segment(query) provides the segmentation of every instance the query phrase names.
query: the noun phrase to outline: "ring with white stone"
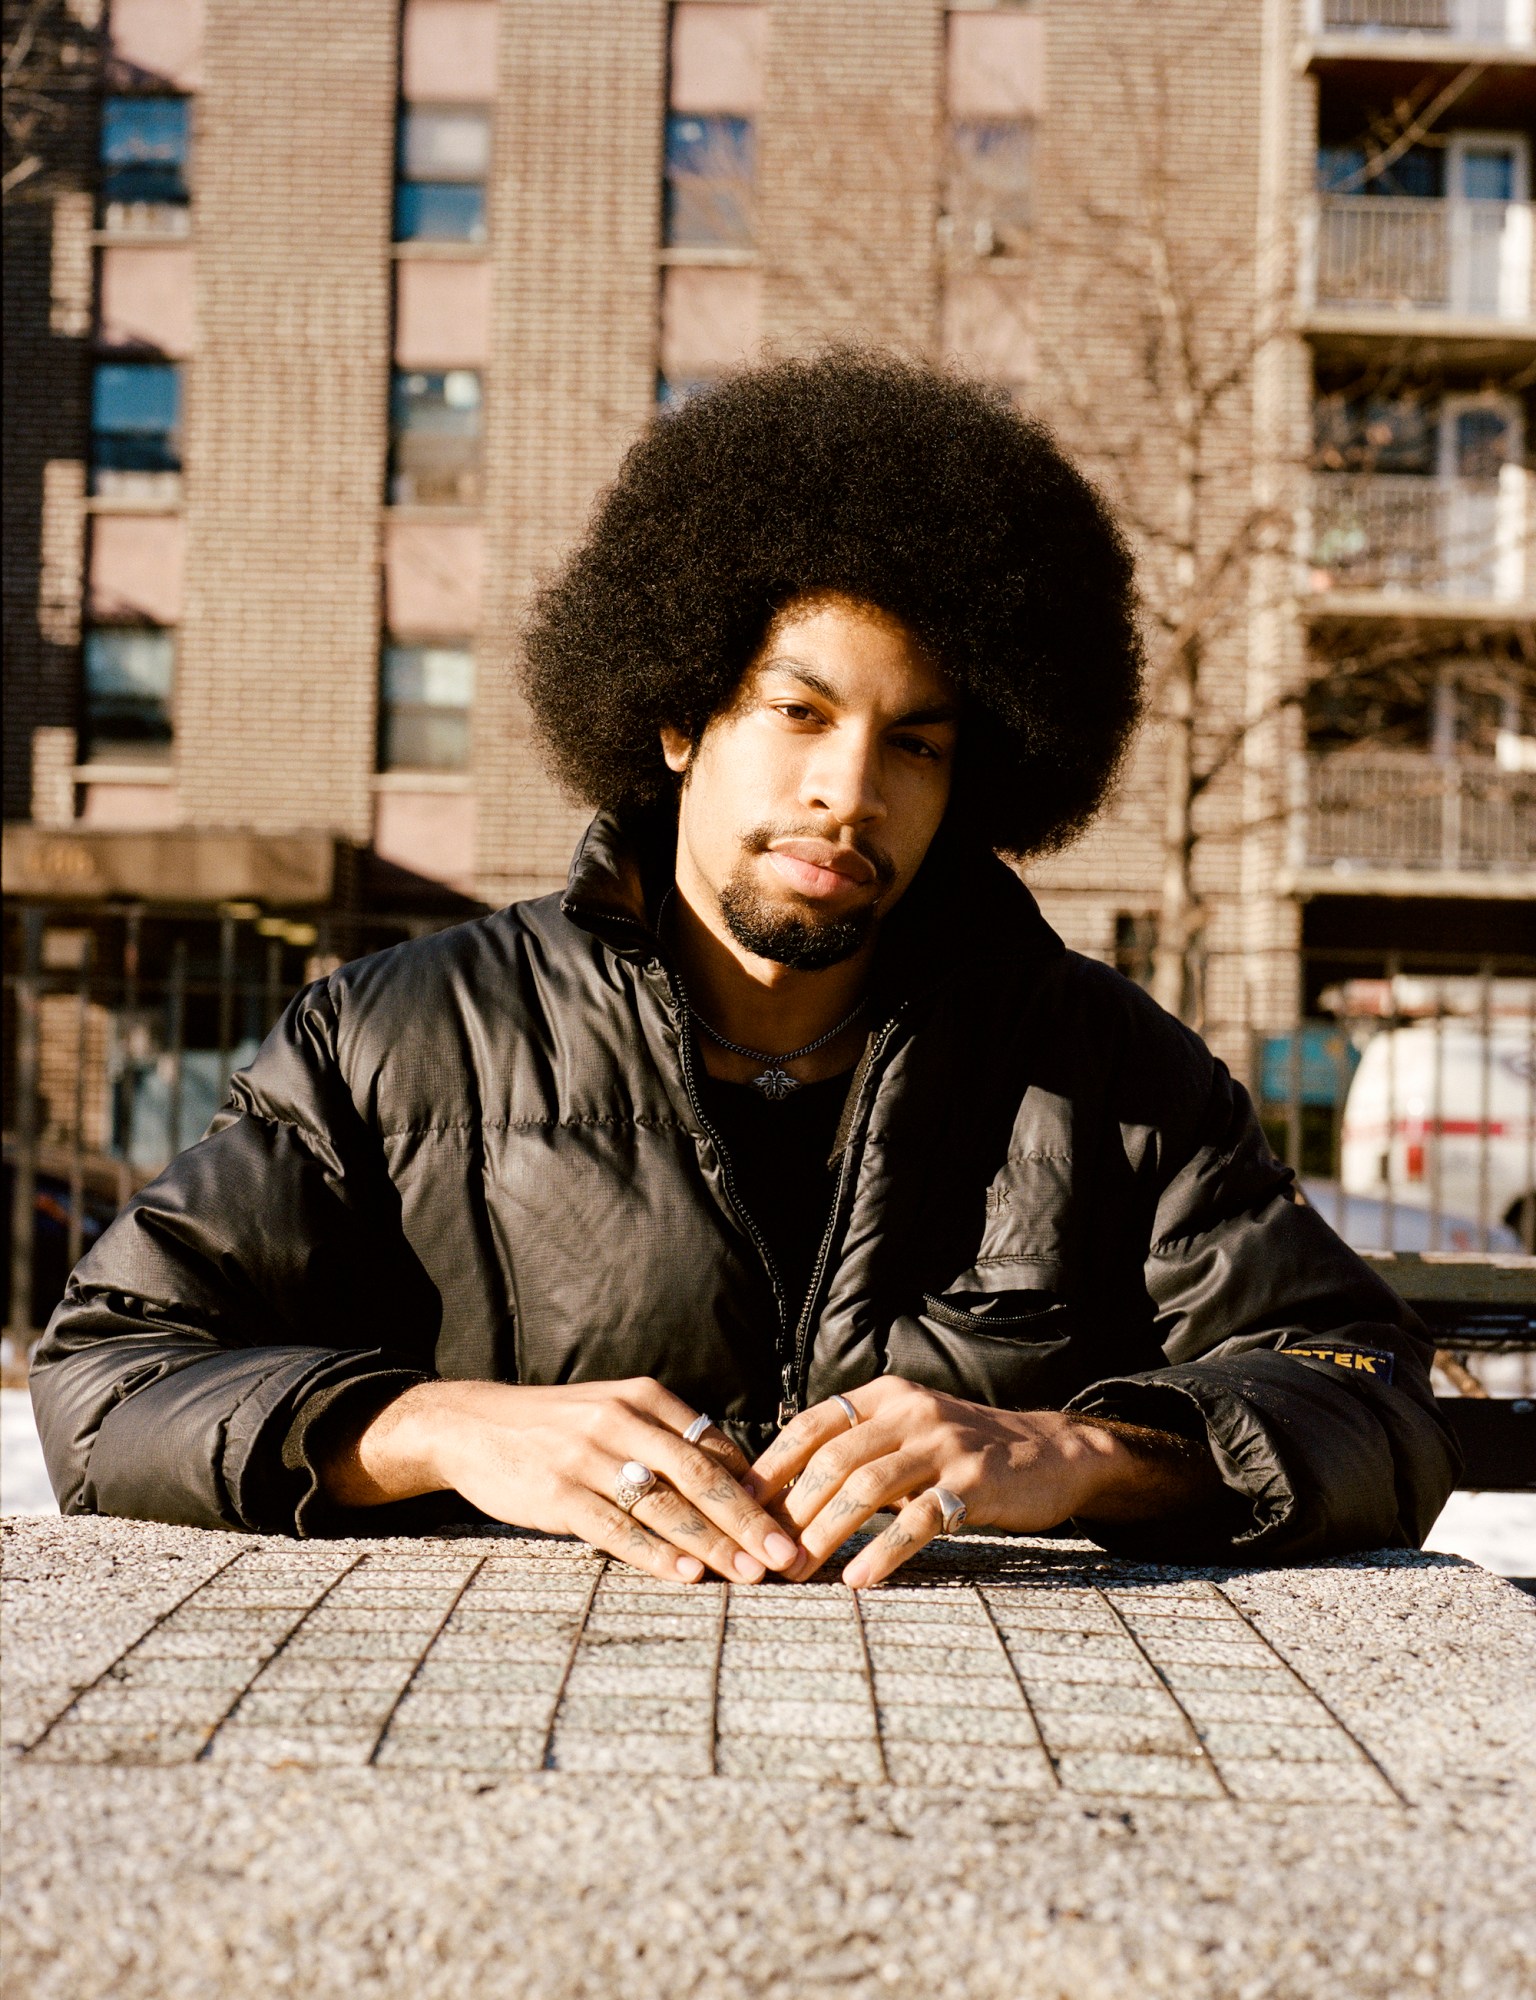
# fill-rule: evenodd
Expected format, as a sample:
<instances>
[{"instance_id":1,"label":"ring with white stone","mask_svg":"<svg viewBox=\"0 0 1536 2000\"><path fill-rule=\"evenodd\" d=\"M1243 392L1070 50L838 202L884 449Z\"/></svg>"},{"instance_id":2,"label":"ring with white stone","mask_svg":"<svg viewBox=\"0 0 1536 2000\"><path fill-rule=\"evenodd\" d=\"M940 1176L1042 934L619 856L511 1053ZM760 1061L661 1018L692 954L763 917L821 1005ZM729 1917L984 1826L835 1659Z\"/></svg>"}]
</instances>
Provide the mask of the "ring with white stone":
<instances>
[{"instance_id":1,"label":"ring with white stone","mask_svg":"<svg viewBox=\"0 0 1536 2000\"><path fill-rule=\"evenodd\" d=\"M859 1412L847 1396L834 1392L829 1399L837 1404L847 1419L850 1428L856 1427L860 1420Z\"/></svg>"},{"instance_id":2,"label":"ring with white stone","mask_svg":"<svg viewBox=\"0 0 1536 2000\"><path fill-rule=\"evenodd\" d=\"M631 1512L638 1501L657 1485L657 1476L652 1469L637 1461L626 1461L621 1467L614 1494L616 1504L626 1513Z\"/></svg>"},{"instance_id":3,"label":"ring with white stone","mask_svg":"<svg viewBox=\"0 0 1536 2000\"><path fill-rule=\"evenodd\" d=\"M690 1444L698 1444L706 1432L714 1426L714 1420L706 1414L701 1413L695 1417L683 1433L683 1440Z\"/></svg>"},{"instance_id":4,"label":"ring with white stone","mask_svg":"<svg viewBox=\"0 0 1536 2000\"><path fill-rule=\"evenodd\" d=\"M946 1535L954 1534L964 1525L967 1515L966 1503L957 1495L943 1486L936 1486L930 1490L941 1510L942 1522L941 1532Z\"/></svg>"}]
</instances>

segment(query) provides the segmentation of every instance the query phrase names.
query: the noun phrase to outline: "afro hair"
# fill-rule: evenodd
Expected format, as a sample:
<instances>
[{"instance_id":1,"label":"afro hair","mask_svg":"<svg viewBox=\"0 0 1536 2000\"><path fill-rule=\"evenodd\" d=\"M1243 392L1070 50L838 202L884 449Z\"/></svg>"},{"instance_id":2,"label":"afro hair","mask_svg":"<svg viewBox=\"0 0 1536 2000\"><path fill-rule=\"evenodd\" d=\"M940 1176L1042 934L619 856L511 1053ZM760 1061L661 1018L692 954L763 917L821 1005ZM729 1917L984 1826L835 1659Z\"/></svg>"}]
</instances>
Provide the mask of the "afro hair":
<instances>
[{"instance_id":1,"label":"afro hair","mask_svg":"<svg viewBox=\"0 0 1536 2000\"><path fill-rule=\"evenodd\" d=\"M560 780L588 805L613 810L658 803L676 793L658 735L669 724L693 741L729 703L776 614L793 601L835 594L871 603L904 623L944 671L959 698L962 721L950 817L1012 857L1057 849L1090 822L1108 794L1138 714L1141 670L1132 559L1104 502L1043 428L986 386L882 354L841 350L737 374L659 418L629 452L583 543L534 604L523 651L525 691Z\"/></svg>"}]
</instances>

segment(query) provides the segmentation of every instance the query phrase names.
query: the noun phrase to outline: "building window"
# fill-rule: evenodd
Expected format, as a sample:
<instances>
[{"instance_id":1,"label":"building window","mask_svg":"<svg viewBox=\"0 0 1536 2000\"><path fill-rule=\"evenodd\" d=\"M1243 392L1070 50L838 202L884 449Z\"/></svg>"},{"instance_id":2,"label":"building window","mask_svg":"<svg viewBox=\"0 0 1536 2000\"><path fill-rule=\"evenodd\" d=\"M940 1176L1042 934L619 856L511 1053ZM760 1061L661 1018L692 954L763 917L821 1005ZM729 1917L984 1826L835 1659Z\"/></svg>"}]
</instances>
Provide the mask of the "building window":
<instances>
[{"instance_id":1,"label":"building window","mask_svg":"<svg viewBox=\"0 0 1536 2000\"><path fill-rule=\"evenodd\" d=\"M754 126L750 117L721 114L673 114L666 122L664 227L666 246L678 248L750 248L753 242Z\"/></svg>"},{"instance_id":2,"label":"building window","mask_svg":"<svg viewBox=\"0 0 1536 2000\"><path fill-rule=\"evenodd\" d=\"M161 762L169 757L172 739L171 703L175 652L174 633L164 629L136 627L90 629L84 639L86 757L92 761Z\"/></svg>"},{"instance_id":3,"label":"building window","mask_svg":"<svg viewBox=\"0 0 1536 2000\"><path fill-rule=\"evenodd\" d=\"M1376 166L1377 150L1358 143L1319 146L1317 177L1319 193L1360 194L1380 197L1441 198L1445 193L1445 150L1414 145L1384 166Z\"/></svg>"},{"instance_id":4,"label":"building window","mask_svg":"<svg viewBox=\"0 0 1536 2000\"><path fill-rule=\"evenodd\" d=\"M101 496L161 502L176 499L180 486L180 370L174 363L102 362L96 365L93 378L91 438L92 491Z\"/></svg>"},{"instance_id":5,"label":"building window","mask_svg":"<svg viewBox=\"0 0 1536 2000\"><path fill-rule=\"evenodd\" d=\"M102 179L103 225L107 230L183 235L189 226L187 173L190 129L190 101L179 97L108 97L103 103L100 152Z\"/></svg>"},{"instance_id":6,"label":"building window","mask_svg":"<svg viewBox=\"0 0 1536 2000\"><path fill-rule=\"evenodd\" d=\"M474 668L472 652L460 646L391 644L384 648L381 681L379 768L385 771L461 771L468 767Z\"/></svg>"},{"instance_id":7,"label":"building window","mask_svg":"<svg viewBox=\"0 0 1536 2000\"><path fill-rule=\"evenodd\" d=\"M480 374L475 370L417 371L396 369L393 378L391 409L392 425L390 499L394 504L471 505L479 501L481 489L482 401Z\"/></svg>"},{"instance_id":8,"label":"building window","mask_svg":"<svg viewBox=\"0 0 1536 2000\"><path fill-rule=\"evenodd\" d=\"M948 247L966 257L1017 256L1024 254L1031 217L1031 175L1033 151L1033 121L1024 119L956 118L950 122L942 232Z\"/></svg>"},{"instance_id":9,"label":"building window","mask_svg":"<svg viewBox=\"0 0 1536 2000\"><path fill-rule=\"evenodd\" d=\"M395 230L396 240L477 243L486 241L486 183L490 151L490 112L484 109L459 107L437 109L413 105L403 108L400 115Z\"/></svg>"}]
</instances>

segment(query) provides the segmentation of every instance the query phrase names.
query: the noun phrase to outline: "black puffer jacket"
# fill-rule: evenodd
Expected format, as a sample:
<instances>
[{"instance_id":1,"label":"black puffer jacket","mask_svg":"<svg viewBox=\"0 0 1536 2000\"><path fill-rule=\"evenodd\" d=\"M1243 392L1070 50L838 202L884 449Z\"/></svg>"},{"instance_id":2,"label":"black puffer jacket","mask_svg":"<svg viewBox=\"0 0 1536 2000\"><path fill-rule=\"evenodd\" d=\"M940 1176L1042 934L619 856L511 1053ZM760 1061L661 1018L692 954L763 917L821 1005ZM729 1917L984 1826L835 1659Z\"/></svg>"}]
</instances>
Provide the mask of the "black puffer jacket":
<instances>
[{"instance_id":1,"label":"black puffer jacket","mask_svg":"<svg viewBox=\"0 0 1536 2000\"><path fill-rule=\"evenodd\" d=\"M1232 1499L1201 1525L1115 1531L1115 1545L1179 1557L1237 1548L1272 1559L1420 1541L1443 1503L1457 1468L1430 1394L1422 1329L1401 1303L1292 1192L1240 1089L1202 1044L1121 977L1065 950L1002 864L937 848L884 930L867 1044L842 1117L838 1192L811 1298L797 1316L734 1196L730 1168L698 1107L698 1049L646 920L657 899L641 843L599 818L579 849L568 890L354 964L298 995L205 1137L135 1199L77 1269L33 1368L33 1389L49 1467L64 1509L259 1529L353 1527L320 1497L306 1457L315 1415L430 1375L542 1383L653 1374L757 1448L791 1407L891 1372L997 1406L1075 1406L1208 1438Z\"/></svg>"}]
</instances>

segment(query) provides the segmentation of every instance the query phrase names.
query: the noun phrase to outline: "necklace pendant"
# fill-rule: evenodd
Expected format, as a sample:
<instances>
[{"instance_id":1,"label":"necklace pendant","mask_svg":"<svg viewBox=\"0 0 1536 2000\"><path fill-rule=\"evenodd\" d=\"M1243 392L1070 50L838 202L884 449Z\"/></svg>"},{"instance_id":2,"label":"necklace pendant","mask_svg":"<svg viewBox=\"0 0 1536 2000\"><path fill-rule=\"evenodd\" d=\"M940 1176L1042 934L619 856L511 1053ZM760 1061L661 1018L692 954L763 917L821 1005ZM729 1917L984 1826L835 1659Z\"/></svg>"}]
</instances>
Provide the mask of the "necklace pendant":
<instances>
[{"instance_id":1,"label":"necklace pendant","mask_svg":"<svg viewBox=\"0 0 1536 2000\"><path fill-rule=\"evenodd\" d=\"M801 1088L800 1082L780 1067L764 1071L750 1080L770 1101L779 1101Z\"/></svg>"}]
</instances>

